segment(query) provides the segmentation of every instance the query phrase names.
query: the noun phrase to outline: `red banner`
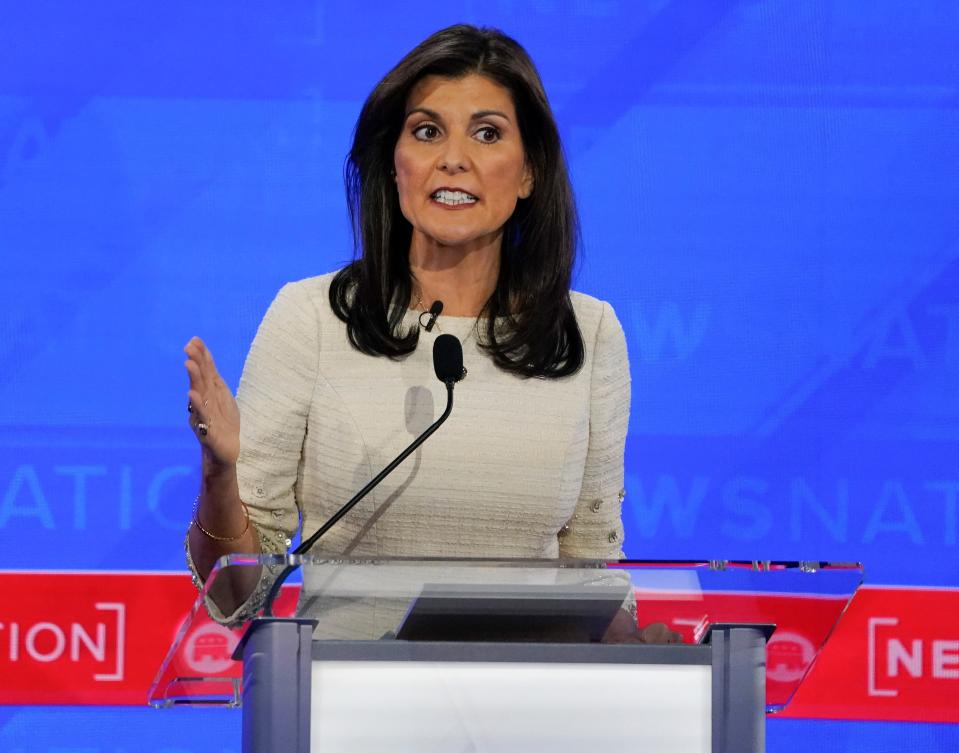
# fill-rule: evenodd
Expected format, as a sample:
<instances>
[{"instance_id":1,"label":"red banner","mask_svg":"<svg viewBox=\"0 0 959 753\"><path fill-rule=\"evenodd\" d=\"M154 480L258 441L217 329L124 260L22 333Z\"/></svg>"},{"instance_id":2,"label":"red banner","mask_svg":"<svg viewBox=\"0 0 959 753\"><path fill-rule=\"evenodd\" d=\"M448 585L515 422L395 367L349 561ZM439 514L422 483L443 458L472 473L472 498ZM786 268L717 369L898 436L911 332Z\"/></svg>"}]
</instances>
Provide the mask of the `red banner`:
<instances>
[{"instance_id":1,"label":"red banner","mask_svg":"<svg viewBox=\"0 0 959 753\"><path fill-rule=\"evenodd\" d=\"M196 589L184 574L94 573L6 573L0 573L0 592L6 595L0 610L0 704L145 704L148 688L182 620L196 598Z\"/></svg>"},{"instance_id":2,"label":"red banner","mask_svg":"<svg viewBox=\"0 0 959 753\"><path fill-rule=\"evenodd\" d=\"M809 675L783 716L933 722L959 722L959 589L869 588L859 591Z\"/></svg>"},{"instance_id":3,"label":"red banner","mask_svg":"<svg viewBox=\"0 0 959 753\"><path fill-rule=\"evenodd\" d=\"M40 573L0 572L0 591L7 596L0 610L0 704L70 704L141 705L164 657L197 594L188 576L180 573ZM864 588L858 593L783 716L801 717L959 722L959 589ZM744 617L780 623L768 653L769 699L787 692L812 659L812 639L838 614L833 599L804 599L800 611L793 596L746 596L734 594L709 594L727 615L737 603ZM197 674L238 674L239 668L229 659L237 634L207 620L195 624L186 640L186 654ZM667 599L661 593L658 602L643 602L641 621L664 620L691 638L703 608L684 599Z\"/></svg>"}]
</instances>

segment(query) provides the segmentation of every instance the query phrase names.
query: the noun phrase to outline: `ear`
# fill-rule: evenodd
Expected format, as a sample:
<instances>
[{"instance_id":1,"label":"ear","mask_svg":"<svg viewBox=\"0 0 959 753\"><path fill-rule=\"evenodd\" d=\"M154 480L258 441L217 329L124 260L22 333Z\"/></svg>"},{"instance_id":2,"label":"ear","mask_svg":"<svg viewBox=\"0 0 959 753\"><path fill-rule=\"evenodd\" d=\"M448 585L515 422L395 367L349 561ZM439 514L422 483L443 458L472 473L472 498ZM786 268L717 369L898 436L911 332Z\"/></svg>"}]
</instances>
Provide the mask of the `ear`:
<instances>
[{"instance_id":1,"label":"ear","mask_svg":"<svg viewBox=\"0 0 959 753\"><path fill-rule=\"evenodd\" d=\"M524 164L524 170L518 194L519 199L527 199L531 194L534 187L534 178L532 169L528 162Z\"/></svg>"}]
</instances>

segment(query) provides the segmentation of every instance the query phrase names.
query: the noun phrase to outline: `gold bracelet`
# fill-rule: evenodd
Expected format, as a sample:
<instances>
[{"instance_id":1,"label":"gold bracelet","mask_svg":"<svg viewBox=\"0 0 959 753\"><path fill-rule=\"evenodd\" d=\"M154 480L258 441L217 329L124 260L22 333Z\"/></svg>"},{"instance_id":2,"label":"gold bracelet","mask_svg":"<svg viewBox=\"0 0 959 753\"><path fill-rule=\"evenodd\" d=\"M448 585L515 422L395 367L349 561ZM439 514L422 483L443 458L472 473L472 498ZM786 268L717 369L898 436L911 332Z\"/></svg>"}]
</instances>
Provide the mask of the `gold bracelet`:
<instances>
[{"instance_id":1,"label":"gold bracelet","mask_svg":"<svg viewBox=\"0 0 959 753\"><path fill-rule=\"evenodd\" d=\"M198 516L198 511L199 497L197 497L194 507L193 512L192 522L204 535L213 540L221 542L229 542L236 541L243 537L249 529L250 525L250 516L249 511L245 503L241 502L245 515L245 525L243 530L237 535L230 537L224 537L218 536L205 529L200 522Z\"/></svg>"}]
</instances>

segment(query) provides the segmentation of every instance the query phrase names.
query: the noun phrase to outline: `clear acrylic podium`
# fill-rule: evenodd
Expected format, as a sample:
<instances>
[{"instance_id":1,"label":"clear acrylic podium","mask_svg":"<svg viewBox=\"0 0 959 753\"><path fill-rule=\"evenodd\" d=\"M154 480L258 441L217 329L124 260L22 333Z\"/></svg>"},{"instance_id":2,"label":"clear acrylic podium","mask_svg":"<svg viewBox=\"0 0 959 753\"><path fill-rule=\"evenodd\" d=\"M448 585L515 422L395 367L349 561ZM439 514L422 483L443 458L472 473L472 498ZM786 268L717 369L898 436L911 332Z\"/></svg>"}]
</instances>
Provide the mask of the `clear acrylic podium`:
<instances>
[{"instance_id":1,"label":"clear acrylic podium","mask_svg":"<svg viewBox=\"0 0 959 753\"><path fill-rule=\"evenodd\" d=\"M151 688L149 703L162 707L205 704L242 706L243 752L438 752L659 750L675 752L749 753L765 750L765 714L785 708L863 580L860 565L816 562L693 562L368 559L231 555L220 563L182 626ZM259 583L254 599L262 599L272 579L285 568L297 568L303 585L284 587L270 612L233 631L209 620L204 601L235 577ZM614 626L625 618L644 626L661 621L684 636L681 644L655 645L635 641Z\"/></svg>"}]
</instances>

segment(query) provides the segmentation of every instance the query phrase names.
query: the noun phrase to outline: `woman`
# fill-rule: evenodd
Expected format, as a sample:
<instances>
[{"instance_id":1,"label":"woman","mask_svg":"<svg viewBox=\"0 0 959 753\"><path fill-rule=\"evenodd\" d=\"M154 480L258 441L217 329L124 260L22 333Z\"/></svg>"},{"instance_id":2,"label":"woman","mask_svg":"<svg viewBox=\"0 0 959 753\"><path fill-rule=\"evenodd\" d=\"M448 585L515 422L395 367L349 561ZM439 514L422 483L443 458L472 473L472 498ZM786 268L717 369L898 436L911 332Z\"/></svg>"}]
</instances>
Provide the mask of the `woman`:
<instances>
[{"instance_id":1,"label":"woman","mask_svg":"<svg viewBox=\"0 0 959 753\"><path fill-rule=\"evenodd\" d=\"M445 402L444 387L432 376L431 345L438 333L454 333L463 343L468 376L457 390L457 409L439 431L322 539L313 551L361 556L621 557L623 457L630 393L624 334L609 304L569 291L577 234L575 208L556 126L537 72L522 47L499 32L458 25L436 33L410 52L372 91L359 117L345 175L358 259L337 273L292 283L281 290L258 329L235 403L204 344L196 337L186 346L191 422L202 448L202 486L188 538L188 553L197 576L204 579L217 558L229 552L284 553L301 520L305 538L439 415ZM242 587L238 587L229 621L249 617ZM441 300L443 312L428 331L422 313Z\"/></svg>"}]
</instances>

